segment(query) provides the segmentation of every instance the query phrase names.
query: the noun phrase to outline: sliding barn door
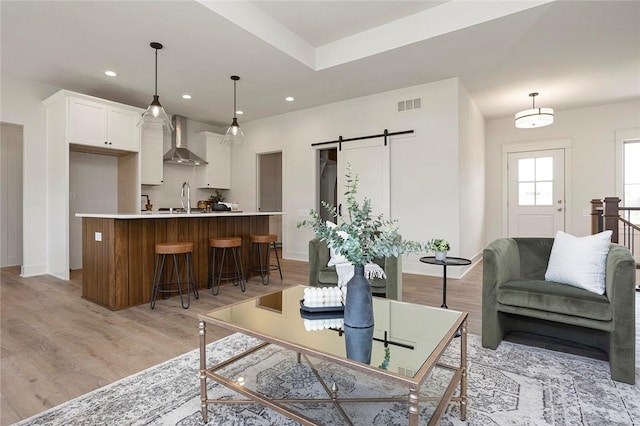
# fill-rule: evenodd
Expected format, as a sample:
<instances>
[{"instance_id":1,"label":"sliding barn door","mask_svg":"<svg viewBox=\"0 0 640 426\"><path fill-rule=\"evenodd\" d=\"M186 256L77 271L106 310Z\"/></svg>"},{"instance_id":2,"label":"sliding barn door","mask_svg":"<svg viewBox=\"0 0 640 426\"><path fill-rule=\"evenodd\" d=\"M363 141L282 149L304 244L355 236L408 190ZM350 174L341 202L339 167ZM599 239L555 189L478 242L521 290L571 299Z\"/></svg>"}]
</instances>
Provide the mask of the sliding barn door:
<instances>
[{"instance_id":1,"label":"sliding barn door","mask_svg":"<svg viewBox=\"0 0 640 426\"><path fill-rule=\"evenodd\" d=\"M337 180L338 205L342 204L342 213L346 215L345 195L346 185L345 174L348 162L350 163L354 175L358 173L359 177L358 201L362 201L364 197L370 198L374 216L384 214L385 218L390 219L390 167L389 144L385 146L383 137L358 141L353 141L342 143L342 149L338 149L337 158L338 169Z\"/></svg>"}]
</instances>

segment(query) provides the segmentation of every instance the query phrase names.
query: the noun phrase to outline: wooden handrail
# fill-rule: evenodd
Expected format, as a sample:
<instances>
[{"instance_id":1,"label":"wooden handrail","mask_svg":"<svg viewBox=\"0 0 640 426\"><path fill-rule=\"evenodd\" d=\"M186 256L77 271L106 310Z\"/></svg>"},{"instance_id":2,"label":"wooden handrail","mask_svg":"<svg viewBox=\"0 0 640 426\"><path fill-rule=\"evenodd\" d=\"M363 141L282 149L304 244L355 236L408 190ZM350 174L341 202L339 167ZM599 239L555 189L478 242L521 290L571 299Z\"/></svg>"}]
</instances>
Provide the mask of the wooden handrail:
<instances>
[{"instance_id":1,"label":"wooden handrail","mask_svg":"<svg viewBox=\"0 0 640 426\"><path fill-rule=\"evenodd\" d=\"M623 207L619 205L621 200L617 197L606 197L602 199L591 199L592 206L591 211L592 220L591 221L592 235L607 230L612 230L612 242L624 245L629 249L636 260L636 268L640 269L639 255L636 251L636 243L640 238L640 224L631 223L631 212L636 211L640 211L640 207ZM635 290L640 291L640 283ZM622 216L626 211L626 218ZM619 234L622 228L622 235Z\"/></svg>"}]
</instances>

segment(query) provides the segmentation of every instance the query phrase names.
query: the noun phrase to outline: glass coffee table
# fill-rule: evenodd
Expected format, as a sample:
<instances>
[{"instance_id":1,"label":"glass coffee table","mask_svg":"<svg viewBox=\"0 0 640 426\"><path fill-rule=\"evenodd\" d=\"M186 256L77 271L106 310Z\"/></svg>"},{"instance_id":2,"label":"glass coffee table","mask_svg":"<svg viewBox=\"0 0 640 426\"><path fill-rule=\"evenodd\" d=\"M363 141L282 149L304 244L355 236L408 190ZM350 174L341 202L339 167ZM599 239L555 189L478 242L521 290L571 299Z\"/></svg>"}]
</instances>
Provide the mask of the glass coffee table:
<instances>
[{"instance_id":1,"label":"glass coffee table","mask_svg":"<svg viewBox=\"0 0 640 426\"><path fill-rule=\"evenodd\" d=\"M303 404L326 404L326 409L337 410L345 424L362 423L358 419L350 418L352 404L369 404L365 409L370 412L386 404L400 404L410 426L421 424L437 424L450 402L459 402L461 421L466 419L467 390L466 353L467 348L466 313L373 297L375 321L372 339L365 340L371 347L371 362L367 364L347 358L345 341L348 336L341 325L341 313L339 308L302 308L305 286L295 286L282 291L250 299L198 316L199 320L202 418L208 422L208 404L238 404L259 403L305 425L317 425L320 421L309 416ZM270 395L262 389L253 389L229 374L229 367L248 359L260 367L261 353L272 345L289 351L298 363L307 363L313 373L308 379L320 381L324 392L311 398L288 397L282 394ZM207 323L257 338L260 342L229 359L207 366L206 329ZM351 395L327 377L335 377L336 368L393 386L400 390L386 395L369 395ZM239 399L209 399L207 389L208 378L240 394ZM461 335L459 350L452 348L443 356L458 331ZM328 368L334 376L324 373Z\"/></svg>"}]
</instances>

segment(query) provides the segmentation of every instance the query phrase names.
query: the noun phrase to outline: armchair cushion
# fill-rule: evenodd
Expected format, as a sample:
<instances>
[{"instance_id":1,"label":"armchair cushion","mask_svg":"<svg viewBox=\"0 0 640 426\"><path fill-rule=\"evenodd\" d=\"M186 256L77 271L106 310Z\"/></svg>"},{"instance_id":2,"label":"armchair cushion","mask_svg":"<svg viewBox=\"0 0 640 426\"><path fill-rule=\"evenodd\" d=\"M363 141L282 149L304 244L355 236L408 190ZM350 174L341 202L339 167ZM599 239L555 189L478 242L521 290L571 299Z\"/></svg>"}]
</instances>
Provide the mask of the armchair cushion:
<instances>
[{"instance_id":1,"label":"armchair cushion","mask_svg":"<svg viewBox=\"0 0 640 426\"><path fill-rule=\"evenodd\" d=\"M536 309L544 311L590 318L596 320L607 321L611 320L611 306L606 296L600 295L570 286L560 284L553 282L533 280L519 280L508 282L502 285L497 299L499 303L506 305Z\"/></svg>"}]
</instances>

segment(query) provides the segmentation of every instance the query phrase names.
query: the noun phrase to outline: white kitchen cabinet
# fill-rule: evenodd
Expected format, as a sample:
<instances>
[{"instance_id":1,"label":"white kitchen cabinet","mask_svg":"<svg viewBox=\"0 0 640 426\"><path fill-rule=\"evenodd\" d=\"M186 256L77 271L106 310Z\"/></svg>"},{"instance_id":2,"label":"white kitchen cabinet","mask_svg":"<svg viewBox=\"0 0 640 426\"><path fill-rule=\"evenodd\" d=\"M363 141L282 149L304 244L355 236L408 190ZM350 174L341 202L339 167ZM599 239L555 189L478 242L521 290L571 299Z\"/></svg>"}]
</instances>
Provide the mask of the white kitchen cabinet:
<instances>
[{"instance_id":1,"label":"white kitchen cabinet","mask_svg":"<svg viewBox=\"0 0 640 426\"><path fill-rule=\"evenodd\" d=\"M223 135L213 133L204 131L198 134L200 138L204 139L205 153L205 159L208 164L197 167L197 188L223 189L231 189L231 149L229 145L220 145Z\"/></svg>"},{"instance_id":2,"label":"white kitchen cabinet","mask_svg":"<svg viewBox=\"0 0 640 426\"><path fill-rule=\"evenodd\" d=\"M81 97L68 97L68 103L69 113L68 117L69 135L69 143L133 152L138 152L140 144L140 131L137 125L140 115L140 109L103 101Z\"/></svg>"},{"instance_id":3,"label":"white kitchen cabinet","mask_svg":"<svg viewBox=\"0 0 640 426\"><path fill-rule=\"evenodd\" d=\"M163 128L161 124L150 123L144 125L141 134L141 146L140 150L141 160L141 185L161 185L163 181Z\"/></svg>"},{"instance_id":4,"label":"white kitchen cabinet","mask_svg":"<svg viewBox=\"0 0 640 426\"><path fill-rule=\"evenodd\" d=\"M43 101L46 111L46 136L47 148L46 169L47 193L46 202L47 220L46 247L47 261L45 273L65 280L69 280L70 258L70 227L78 226L75 220L75 211L71 211L70 200L79 195L69 187L79 182L70 182L70 151L112 156L117 160L107 162L113 173L117 173L117 205L112 204L110 210L120 213L139 213L141 196L140 173L140 129L136 127L138 117L144 110L66 90L60 90ZM97 185L94 192L99 193L103 188ZM99 182L101 172L94 170ZM108 191L116 191L111 183ZM112 140L111 145L103 143Z\"/></svg>"}]
</instances>

